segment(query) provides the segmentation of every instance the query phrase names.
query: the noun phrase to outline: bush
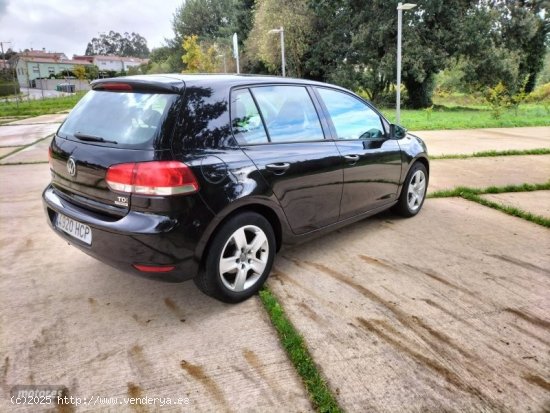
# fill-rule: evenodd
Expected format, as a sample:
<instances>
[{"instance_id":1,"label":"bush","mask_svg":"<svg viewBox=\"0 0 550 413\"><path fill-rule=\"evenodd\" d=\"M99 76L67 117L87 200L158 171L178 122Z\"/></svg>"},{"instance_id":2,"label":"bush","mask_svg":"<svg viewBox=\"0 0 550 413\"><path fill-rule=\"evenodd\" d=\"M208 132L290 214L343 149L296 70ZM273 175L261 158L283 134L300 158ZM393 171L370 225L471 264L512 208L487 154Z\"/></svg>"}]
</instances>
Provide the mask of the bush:
<instances>
[{"instance_id":1,"label":"bush","mask_svg":"<svg viewBox=\"0 0 550 413\"><path fill-rule=\"evenodd\" d=\"M550 83L546 83L538 87L532 92L528 95L527 100L531 102L550 102Z\"/></svg>"},{"instance_id":2,"label":"bush","mask_svg":"<svg viewBox=\"0 0 550 413\"><path fill-rule=\"evenodd\" d=\"M0 85L0 96L6 96L10 95L19 94L20 92L20 86L18 82L1 82Z\"/></svg>"},{"instance_id":3,"label":"bush","mask_svg":"<svg viewBox=\"0 0 550 413\"><path fill-rule=\"evenodd\" d=\"M509 108L511 104L510 99L507 88L504 86L503 82L499 82L496 86L487 88L485 96L486 101L490 104L492 116L496 119L499 119L504 111Z\"/></svg>"}]
</instances>

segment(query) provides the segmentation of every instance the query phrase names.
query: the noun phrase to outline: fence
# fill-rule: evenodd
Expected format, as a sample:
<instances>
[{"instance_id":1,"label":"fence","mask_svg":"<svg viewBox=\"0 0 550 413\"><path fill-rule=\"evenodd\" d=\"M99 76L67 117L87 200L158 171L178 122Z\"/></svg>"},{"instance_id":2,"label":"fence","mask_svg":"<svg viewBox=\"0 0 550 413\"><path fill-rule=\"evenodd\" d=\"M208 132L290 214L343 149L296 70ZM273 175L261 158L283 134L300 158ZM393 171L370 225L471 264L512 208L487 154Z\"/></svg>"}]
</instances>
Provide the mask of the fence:
<instances>
[{"instance_id":1,"label":"fence","mask_svg":"<svg viewBox=\"0 0 550 413\"><path fill-rule=\"evenodd\" d=\"M35 82L35 89L53 90L57 90L57 86L60 84L68 84L75 85L75 91L87 91L91 89L89 82L86 80L70 79L64 80L66 79L37 79L33 82Z\"/></svg>"}]
</instances>

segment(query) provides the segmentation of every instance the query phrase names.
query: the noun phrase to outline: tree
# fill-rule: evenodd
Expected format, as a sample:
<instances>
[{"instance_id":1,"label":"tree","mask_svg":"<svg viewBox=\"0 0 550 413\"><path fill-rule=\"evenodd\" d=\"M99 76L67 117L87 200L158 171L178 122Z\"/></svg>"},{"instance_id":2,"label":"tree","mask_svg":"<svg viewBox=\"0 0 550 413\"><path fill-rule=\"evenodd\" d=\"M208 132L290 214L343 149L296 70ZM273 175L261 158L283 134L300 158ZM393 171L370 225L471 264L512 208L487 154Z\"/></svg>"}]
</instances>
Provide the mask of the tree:
<instances>
[{"instance_id":1,"label":"tree","mask_svg":"<svg viewBox=\"0 0 550 413\"><path fill-rule=\"evenodd\" d=\"M8 48L4 53L3 55L0 50L0 59L8 60L8 61L17 54L17 53L10 48Z\"/></svg>"},{"instance_id":2,"label":"tree","mask_svg":"<svg viewBox=\"0 0 550 413\"><path fill-rule=\"evenodd\" d=\"M463 80L469 89L484 91L489 88L494 88L501 82L511 97L531 92L535 86L538 74L542 71L546 49L545 43L550 31L550 21L542 11L544 5L542 1L484 0L474 9L472 14L478 31L471 31L471 35L462 44L463 49L462 54L468 59L463 67L464 75Z\"/></svg>"},{"instance_id":3,"label":"tree","mask_svg":"<svg viewBox=\"0 0 550 413\"><path fill-rule=\"evenodd\" d=\"M195 34L190 36L185 36L183 40L182 46L185 52L183 56L182 55L182 60L186 67L185 72L195 73L200 71L201 63L202 58L203 60L203 54L197 40L198 38Z\"/></svg>"},{"instance_id":4,"label":"tree","mask_svg":"<svg viewBox=\"0 0 550 413\"><path fill-rule=\"evenodd\" d=\"M181 72L183 69L183 63L181 59L181 43L174 49L173 45L168 46L168 45L153 49L150 55L150 66L148 69L148 73L160 73Z\"/></svg>"},{"instance_id":5,"label":"tree","mask_svg":"<svg viewBox=\"0 0 550 413\"><path fill-rule=\"evenodd\" d=\"M97 79L99 76L99 68L95 65L86 65L85 67L86 75L87 79L92 80Z\"/></svg>"},{"instance_id":6,"label":"tree","mask_svg":"<svg viewBox=\"0 0 550 413\"><path fill-rule=\"evenodd\" d=\"M535 88L537 75L542 71L546 49L546 44L550 30L550 18L546 15L550 14L550 2L546 0L521 0L517 1L505 0L494 0L491 6L499 10L499 17L498 22L501 29L501 42L503 47L518 54L518 79L516 83L516 88L524 86L525 92L529 93Z\"/></svg>"},{"instance_id":7,"label":"tree","mask_svg":"<svg viewBox=\"0 0 550 413\"><path fill-rule=\"evenodd\" d=\"M249 59L261 61L271 73L281 73L281 52L279 35L270 34L269 30L283 26L285 31L285 53L287 70L290 76L301 77L306 74L305 62L304 58L309 49L309 44L313 34L313 16L308 7L307 0L257 0L253 26L245 45Z\"/></svg>"},{"instance_id":8,"label":"tree","mask_svg":"<svg viewBox=\"0 0 550 413\"><path fill-rule=\"evenodd\" d=\"M203 46L207 44L215 45L217 51L228 55L231 48L231 37L233 33L237 33L241 47L252 25L252 20L254 0L187 0L177 9L173 16L172 25L174 32L174 38L166 41L166 48L171 51L162 61L156 60L155 70L163 70L169 67L171 71L182 71L184 67L181 57L181 49L184 36L197 35L199 43Z\"/></svg>"},{"instance_id":9,"label":"tree","mask_svg":"<svg viewBox=\"0 0 550 413\"><path fill-rule=\"evenodd\" d=\"M147 42L145 38L137 33L132 32L130 34L126 32L122 35L117 32L111 31L107 34L103 33L97 38L94 37L88 44L85 53L87 55L111 55L131 57L145 58L149 56L149 50L147 46Z\"/></svg>"},{"instance_id":10,"label":"tree","mask_svg":"<svg viewBox=\"0 0 550 413\"><path fill-rule=\"evenodd\" d=\"M173 21L173 27L176 39L182 39L187 36L197 35L200 39L213 39L224 36L229 36L230 27L234 26L234 8L237 2L234 0L186 0L176 11Z\"/></svg>"},{"instance_id":11,"label":"tree","mask_svg":"<svg viewBox=\"0 0 550 413\"><path fill-rule=\"evenodd\" d=\"M85 66L81 65L75 65L72 70L76 78L80 80L85 80L86 78L86 70Z\"/></svg>"},{"instance_id":12,"label":"tree","mask_svg":"<svg viewBox=\"0 0 550 413\"><path fill-rule=\"evenodd\" d=\"M194 35L189 36L185 36L182 45L184 52L182 60L185 65L185 69L184 72L193 73L211 73L217 71L217 64L216 60L217 52L215 45L210 45L209 47L201 46L198 42L198 36Z\"/></svg>"},{"instance_id":13,"label":"tree","mask_svg":"<svg viewBox=\"0 0 550 413\"><path fill-rule=\"evenodd\" d=\"M431 106L431 96L434 86L434 75L461 57L467 62L465 79L476 85L494 86L501 81L512 93L522 84L525 77L529 77L527 85L532 84L541 67L544 54L543 44L549 30L548 19L542 19L543 0L418 0L418 7L403 14L403 54L402 77L408 93L408 105L415 108ZM396 1L379 0L333 1L310 0L309 5L315 16L314 32L320 34L311 45L306 64L310 76L322 80L329 80L353 88L363 87L374 100L390 92L395 82L397 21Z\"/></svg>"}]
</instances>

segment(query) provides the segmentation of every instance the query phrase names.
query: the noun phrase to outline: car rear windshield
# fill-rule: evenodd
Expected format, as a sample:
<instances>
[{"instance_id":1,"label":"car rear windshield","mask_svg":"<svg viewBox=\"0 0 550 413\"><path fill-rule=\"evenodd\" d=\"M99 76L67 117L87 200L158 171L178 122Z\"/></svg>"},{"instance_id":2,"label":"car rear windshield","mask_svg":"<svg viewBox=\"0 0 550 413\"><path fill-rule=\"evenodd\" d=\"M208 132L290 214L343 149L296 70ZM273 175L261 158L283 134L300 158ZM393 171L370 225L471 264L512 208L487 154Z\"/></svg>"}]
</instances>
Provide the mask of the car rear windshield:
<instances>
[{"instance_id":1,"label":"car rear windshield","mask_svg":"<svg viewBox=\"0 0 550 413\"><path fill-rule=\"evenodd\" d=\"M64 138L102 144L110 146L125 147L133 146L141 148L146 147L159 133L164 120L177 95L168 94L135 93L104 91L89 91L73 109L68 117L59 130L58 135Z\"/></svg>"}]
</instances>

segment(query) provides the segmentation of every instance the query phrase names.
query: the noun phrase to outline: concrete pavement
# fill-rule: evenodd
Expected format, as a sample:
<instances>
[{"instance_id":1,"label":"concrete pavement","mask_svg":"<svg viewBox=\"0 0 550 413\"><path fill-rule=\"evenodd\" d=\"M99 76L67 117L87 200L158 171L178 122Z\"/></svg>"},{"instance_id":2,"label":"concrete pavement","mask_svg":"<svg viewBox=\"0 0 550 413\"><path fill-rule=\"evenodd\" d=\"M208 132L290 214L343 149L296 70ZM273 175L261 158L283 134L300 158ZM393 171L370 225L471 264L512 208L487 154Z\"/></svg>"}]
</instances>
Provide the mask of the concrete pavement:
<instances>
[{"instance_id":1,"label":"concrete pavement","mask_svg":"<svg viewBox=\"0 0 550 413\"><path fill-rule=\"evenodd\" d=\"M342 406L349 411L484 411L493 412L550 410L549 386L550 316L549 286L550 260L543 252L550 249L548 229L462 199L429 199L418 217L403 220L387 212L303 245L281 251L268 284L310 347L313 357ZM0 166L0 326L0 411L12 410L5 397L13 384L66 384L72 396L133 397L188 397L190 404L167 411L311 411L306 393L257 298L233 307L202 296L191 282L180 284L158 283L122 274L67 245L47 227L39 196L49 179L48 164ZM550 155L432 161L430 190L467 186L478 187L548 181ZM0 126L0 152L5 141L21 145L32 141L20 136L31 127L55 125L61 118L26 119L25 125ZM518 194L501 194L491 200L519 205L531 213L548 204L548 190ZM5 163L47 161L47 139L0 161ZM153 406L132 406L121 411L157 411ZM474 140L472 151L477 152L485 145ZM20 132L8 136L3 127ZM33 139L46 136L35 130ZM81 406L76 411L98 410Z\"/></svg>"},{"instance_id":2,"label":"concrete pavement","mask_svg":"<svg viewBox=\"0 0 550 413\"><path fill-rule=\"evenodd\" d=\"M309 243L280 252L269 286L284 304L291 320L302 334L345 410L386 412L409 411L488 411L492 412L541 411L550 407L548 361L550 338L550 257L541 252L550 250L550 238L548 229L462 199L429 199L420 214L413 219L400 219L390 214L383 214Z\"/></svg>"},{"instance_id":3,"label":"concrete pavement","mask_svg":"<svg viewBox=\"0 0 550 413\"><path fill-rule=\"evenodd\" d=\"M458 186L465 186L475 188L483 188L491 186L517 185L525 183L547 183L550 179L550 155L533 155L531 156L513 156L434 160L430 161L430 179L428 192L432 192L445 189L452 189Z\"/></svg>"},{"instance_id":4,"label":"concrete pavement","mask_svg":"<svg viewBox=\"0 0 550 413\"><path fill-rule=\"evenodd\" d=\"M36 162L47 161L47 149L50 139L42 140L47 136L56 132L60 125L68 115L64 113L62 114L55 114L45 115L13 121L0 125L0 164L24 162ZM21 151L21 147L31 145ZM35 145L31 144L38 143Z\"/></svg>"},{"instance_id":5,"label":"concrete pavement","mask_svg":"<svg viewBox=\"0 0 550 413\"><path fill-rule=\"evenodd\" d=\"M35 144L14 153L13 154L13 150L17 149L19 148L8 148L12 150L12 154L4 158L0 159L0 164L26 163L47 162L48 160L48 149L51 142L52 138L47 138Z\"/></svg>"},{"instance_id":6,"label":"concrete pavement","mask_svg":"<svg viewBox=\"0 0 550 413\"><path fill-rule=\"evenodd\" d=\"M74 397L154 397L189 398L190 403L183 411L310 411L311 407L303 386L287 358L257 297L235 306L223 304L201 294L191 282L180 284L160 283L123 274L70 247L48 228L39 196L49 180L48 164L0 167L3 183L0 187L0 253L2 264L0 280L0 354L2 394L0 398L0 411L11 411L7 396L10 386L17 384L61 384L67 386ZM133 411L130 407L116 411ZM157 411L151 405L146 411Z\"/></svg>"},{"instance_id":7,"label":"concrete pavement","mask_svg":"<svg viewBox=\"0 0 550 413\"><path fill-rule=\"evenodd\" d=\"M424 139L428 146L430 156L460 154L470 154L477 152L495 150L499 151L506 150L521 150L545 148L550 148L550 127L522 127L518 128L499 128L456 130L422 131L413 131L413 133Z\"/></svg>"},{"instance_id":8,"label":"concrete pavement","mask_svg":"<svg viewBox=\"0 0 550 413\"><path fill-rule=\"evenodd\" d=\"M550 190L540 190L542 191L493 194L488 194L480 196L483 198L499 204L518 208L531 213L537 215L550 219Z\"/></svg>"},{"instance_id":9,"label":"concrete pavement","mask_svg":"<svg viewBox=\"0 0 550 413\"><path fill-rule=\"evenodd\" d=\"M17 147L31 144L36 141L43 138L48 135L55 133L59 126L59 124L53 123L49 123L45 124L22 125L12 126L8 126L4 125L0 126L0 147Z\"/></svg>"},{"instance_id":10,"label":"concrete pavement","mask_svg":"<svg viewBox=\"0 0 550 413\"><path fill-rule=\"evenodd\" d=\"M38 124L44 124L55 123L59 124L63 122L66 118L68 114L66 113L61 113L57 114L50 114L33 117L23 119L10 122L5 125L17 125Z\"/></svg>"}]
</instances>

